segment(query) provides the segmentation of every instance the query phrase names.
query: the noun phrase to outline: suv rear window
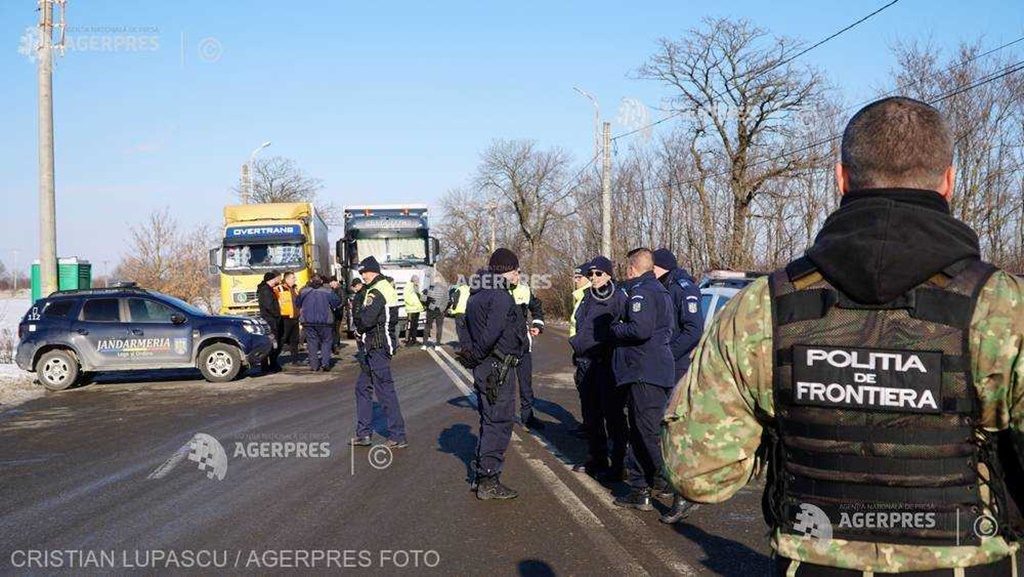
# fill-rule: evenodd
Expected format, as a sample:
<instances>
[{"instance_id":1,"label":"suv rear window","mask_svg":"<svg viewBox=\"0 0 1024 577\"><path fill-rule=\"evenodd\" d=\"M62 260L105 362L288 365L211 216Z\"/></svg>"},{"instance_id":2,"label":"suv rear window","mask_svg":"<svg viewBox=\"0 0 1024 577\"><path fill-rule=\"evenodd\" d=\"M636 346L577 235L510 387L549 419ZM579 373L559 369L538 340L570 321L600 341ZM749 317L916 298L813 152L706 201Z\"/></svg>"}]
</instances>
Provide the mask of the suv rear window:
<instances>
[{"instance_id":1,"label":"suv rear window","mask_svg":"<svg viewBox=\"0 0 1024 577\"><path fill-rule=\"evenodd\" d=\"M68 300L60 300L58 301L52 301L47 304L43 312L43 317L48 318L66 318L69 314L74 305L74 301Z\"/></svg>"},{"instance_id":2,"label":"suv rear window","mask_svg":"<svg viewBox=\"0 0 1024 577\"><path fill-rule=\"evenodd\" d=\"M107 298L105 299L91 299L86 301L82 308L81 319L84 321L101 322L120 322L119 300L115 298Z\"/></svg>"}]
</instances>

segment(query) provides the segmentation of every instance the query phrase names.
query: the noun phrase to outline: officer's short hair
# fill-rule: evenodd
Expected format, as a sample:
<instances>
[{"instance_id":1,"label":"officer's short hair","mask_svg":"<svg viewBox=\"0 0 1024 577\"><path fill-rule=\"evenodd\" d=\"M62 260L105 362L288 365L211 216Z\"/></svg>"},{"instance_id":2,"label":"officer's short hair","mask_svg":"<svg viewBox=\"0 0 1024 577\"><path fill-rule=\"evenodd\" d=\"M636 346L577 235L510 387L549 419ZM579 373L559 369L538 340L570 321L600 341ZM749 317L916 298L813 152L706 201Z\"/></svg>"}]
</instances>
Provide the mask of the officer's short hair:
<instances>
[{"instance_id":1,"label":"officer's short hair","mask_svg":"<svg viewBox=\"0 0 1024 577\"><path fill-rule=\"evenodd\" d=\"M847 170L850 190L900 187L933 190L940 185L944 172L953 163L953 139L949 126L939 111L926 103L906 97L890 97L868 104L853 116L844 130L841 147L841 162Z\"/></svg>"},{"instance_id":2,"label":"officer's short hair","mask_svg":"<svg viewBox=\"0 0 1024 577\"><path fill-rule=\"evenodd\" d=\"M630 266L641 273L653 271L654 267L653 254L649 248L644 247L640 247L632 250L627 253L627 258Z\"/></svg>"}]
</instances>

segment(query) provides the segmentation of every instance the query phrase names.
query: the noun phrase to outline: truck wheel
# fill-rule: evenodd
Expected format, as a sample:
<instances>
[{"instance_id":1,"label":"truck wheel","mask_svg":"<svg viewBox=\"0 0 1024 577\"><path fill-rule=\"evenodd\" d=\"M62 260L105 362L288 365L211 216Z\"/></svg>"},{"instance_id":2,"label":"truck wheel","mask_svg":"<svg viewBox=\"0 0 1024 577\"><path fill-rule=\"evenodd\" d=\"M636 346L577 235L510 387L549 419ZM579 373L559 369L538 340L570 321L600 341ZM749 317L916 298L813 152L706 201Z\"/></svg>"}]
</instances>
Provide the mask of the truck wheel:
<instances>
[{"instance_id":1,"label":"truck wheel","mask_svg":"<svg viewBox=\"0 0 1024 577\"><path fill-rule=\"evenodd\" d=\"M62 391L74 384L78 377L80 368L77 360L71 352L63 349L56 349L43 354L37 362L35 367L40 383L47 389L51 391Z\"/></svg>"},{"instance_id":2,"label":"truck wheel","mask_svg":"<svg viewBox=\"0 0 1024 577\"><path fill-rule=\"evenodd\" d=\"M232 381L239 373L242 367L241 355L237 347L222 343L216 343L202 349L199 355L198 364L203 377L208 381L214 383L220 383Z\"/></svg>"}]
</instances>

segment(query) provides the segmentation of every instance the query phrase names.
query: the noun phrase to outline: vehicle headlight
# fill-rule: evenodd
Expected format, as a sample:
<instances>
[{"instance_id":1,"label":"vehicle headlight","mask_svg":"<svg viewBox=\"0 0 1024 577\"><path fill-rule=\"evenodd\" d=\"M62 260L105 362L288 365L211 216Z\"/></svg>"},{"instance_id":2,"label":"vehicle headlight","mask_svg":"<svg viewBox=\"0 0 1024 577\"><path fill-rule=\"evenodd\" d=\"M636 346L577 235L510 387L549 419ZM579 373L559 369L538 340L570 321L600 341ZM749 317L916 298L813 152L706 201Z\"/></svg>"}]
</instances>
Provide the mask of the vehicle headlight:
<instances>
[{"instance_id":1,"label":"vehicle headlight","mask_svg":"<svg viewBox=\"0 0 1024 577\"><path fill-rule=\"evenodd\" d=\"M242 324L244 330L252 334L261 335L265 334L263 326L261 324L251 321L247 321Z\"/></svg>"},{"instance_id":2,"label":"vehicle headlight","mask_svg":"<svg viewBox=\"0 0 1024 577\"><path fill-rule=\"evenodd\" d=\"M247 296L245 292L237 292L233 294L233 299L236 304L243 304L247 302Z\"/></svg>"}]
</instances>

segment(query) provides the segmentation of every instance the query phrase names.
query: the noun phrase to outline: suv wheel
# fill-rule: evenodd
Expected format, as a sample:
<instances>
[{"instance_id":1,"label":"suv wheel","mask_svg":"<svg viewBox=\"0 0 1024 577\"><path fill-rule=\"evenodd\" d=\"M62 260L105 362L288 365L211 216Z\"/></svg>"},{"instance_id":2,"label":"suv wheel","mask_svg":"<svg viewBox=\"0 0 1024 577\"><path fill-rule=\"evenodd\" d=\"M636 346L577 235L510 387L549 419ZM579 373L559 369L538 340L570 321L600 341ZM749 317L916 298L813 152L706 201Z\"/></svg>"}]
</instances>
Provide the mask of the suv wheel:
<instances>
[{"instance_id":1,"label":"suv wheel","mask_svg":"<svg viewBox=\"0 0 1024 577\"><path fill-rule=\"evenodd\" d=\"M241 355L237 347L222 343L215 343L201 350L198 361L199 368L203 376L207 381L215 383L229 382L238 375L242 367Z\"/></svg>"},{"instance_id":2,"label":"suv wheel","mask_svg":"<svg viewBox=\"0 0 1024 577\"><path fill-rule=\"evenodd\" d=\"M71 352L63 349L56 349L43 354L37 362L35 367L40 383L47 389L51 391L59 391L64 390L74 384L79 375L79 365L77 360Z\"/></svg>"}]
</instances>

